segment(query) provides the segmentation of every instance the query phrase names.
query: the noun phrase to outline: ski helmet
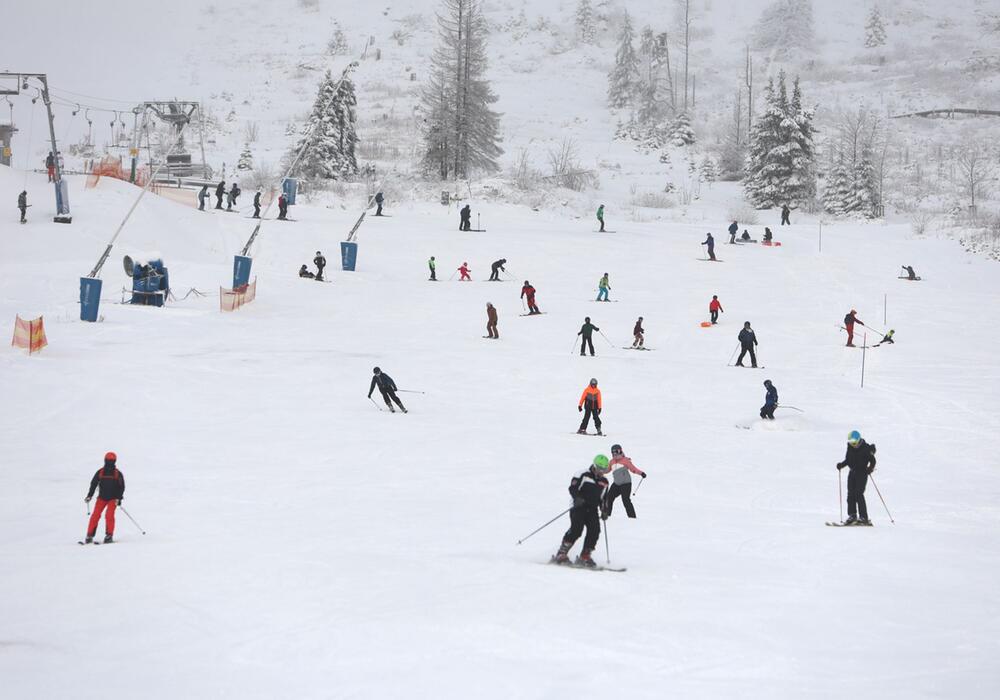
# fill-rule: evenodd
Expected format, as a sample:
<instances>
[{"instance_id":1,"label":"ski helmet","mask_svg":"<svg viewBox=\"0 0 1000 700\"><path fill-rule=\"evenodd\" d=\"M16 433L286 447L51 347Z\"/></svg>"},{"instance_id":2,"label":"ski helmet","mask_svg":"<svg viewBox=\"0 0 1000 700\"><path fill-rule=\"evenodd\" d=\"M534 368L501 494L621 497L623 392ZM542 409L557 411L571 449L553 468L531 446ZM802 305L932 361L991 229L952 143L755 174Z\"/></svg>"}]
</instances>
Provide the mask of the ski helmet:
<instances>
[{"instance_id":1,"label":"ski helmet","mask_svg":"<svg viewBox=\"0 0 1000 700\"><path fill-rule=\"evenodd\" d=\"M595 378L591 378L589 383L591 387L592 386L597 386L598 384L598 380Z\"/></svg>"},{"instance_id":2,"label":"ski helmet","mask_svg":"<svg viewBox=\"0 0 1000 700\"><path fill-rule=\"evenodd\" d=\"M593 462L593 466L597 468L598 471L605 472L610 469L609 460L607 456L603 454L599 454L594 457Z\"/></svg>"},{"instance_id":3,"label":"ski helmet","mask_svg":"<svg viewBox=\"0 0 1000 700\"><path fill-rule=\"evenodd\" d=\"M766 380L763 383L764 386L771 386L772 383L770 379Z\"/></svg>"},{"instance_id":4,"label":"ski helmet","mask_svg":"<svg viewBox=\"0 0 1000 700\"><path fill-rule=\"evenodd\" d=\"M847 441L850 446L856 446L861 440L861 436L860 431L854 430L849 433Z\"/></svg>"},{"instance_id":5,"label":"ski helmet","mask_svg":"<svg viewBox=\"0 0 1000 700\"><path fill-rule=\"evenodd\" d=\"M117 458L116 453L112 451L110 451L105 454L104 459L108 462L115 462Z\"/></svg>"},{"instance_id":6,"label":"ski helmet","mask_svg":"<svg viewBox=\"0 0 1000 700\"><path fill-rule=\"evenodd\" d=\"M381 372L380 368L376 366L376 367L373 368L373 373L376 375L380 374Z\"/></svg>"},{"instance_id":7,"label":"ski helmet","mask_svg":"<svg viewBox=\"0 0 1000 700\"><path fill-rule=\"evenodd\" d=\"M612 454L620 454L623 452L622 448L620 444L616 444L612 445L611 450Z\"/></svg>"}]
</instances>

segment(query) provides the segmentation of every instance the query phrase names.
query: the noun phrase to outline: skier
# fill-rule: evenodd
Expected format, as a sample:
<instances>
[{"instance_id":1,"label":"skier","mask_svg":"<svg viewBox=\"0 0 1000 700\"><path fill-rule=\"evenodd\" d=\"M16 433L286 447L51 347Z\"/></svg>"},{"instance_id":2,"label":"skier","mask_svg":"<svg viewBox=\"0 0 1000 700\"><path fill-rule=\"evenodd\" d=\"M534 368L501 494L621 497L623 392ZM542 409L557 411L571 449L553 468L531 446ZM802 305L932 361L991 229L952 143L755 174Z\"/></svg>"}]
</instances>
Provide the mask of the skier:
<instances>
[{"instance_id":1,"label":"skier","mask_svg":"<svg viewBox=\"0 0 1000 700\"><path fill-rule=\"evenodd\" d=\"M492 263L491 268L491 275L488 281L501 281L499 276L499 272L502 271L506 272L503 266L507 261L503 258Z\"/></svg>"},{"instance_id":2,"label":"skier","mask_svg":"<svg viewBox=\"0 0 1000 700\"><path fill-rule=\"evenodd\" d=\"M105 519L105 533L104 543L112 543L115 526L115 509L122 503L125 487L125 482L122 474L116 467L116 453L108 452L104 457L104 466L96 471L91 481L88 493L84 500L89 504L95 492L98 491L98 497L89 521L85 542L89 543L93 542L102 512L106 512Z\"/></svg>"},{"instance_id":3,"label":"skier","mask_svg":"<svg viewBox=\"0 0 1000 700\"><path fill-rule=\"evenodd\" d=\"M255 193L253 201L254 212L251 218L260 218L261 202L261 189L258 187Z\"/></svg>"},{"instance_id":4,"label":"skier","mask_svg":"<svg viewBox=\"0 0 1000 700\"><path fill-rule=\"evenodd\" d=\"M781 212L781 225L790 225L790 210L788 204L783 204Z\"/></svg>"},{"instance_id":5,"label":"skier","mask_svg":"<svg viewBox=\"0 0 1000 700\"><path fill-rule=\"evenodd\" d=\"M918 279L913 267L908 265L905 265L901 267L906 271L908 276L907 279L910 280L914 280Z\"/></svg>"},{"instance_id":6,"label":"skier","mask_svg":"<svg viewBox=\"0 0 1000 700\"><path fill-rule=\"evenodd\" d=\"M286 220L287 216L287 207L288 209L287 198L283 192L278 199L279 214L277 218L280 220Z\"/></svg>"},{"instance_id":7,"label":"skier","mask_svg":"<svg viewBox=\"0 0 1000 700\"><path fill-rule=\"evenodd\" d=\"M590 317L585 317L585 321L577 335L582 336L581 349L580 353L583 357L585 354L585 350L589 345L590 354L593 358L595 354L592 338L592 334L593 330L600 331L600 329L591 323Z\"/></svg>"},{"instance_id":8,"label":"skier","mask_svg":"<svg viewBox=\"0 0 1000 700\"><path fill-rule=\"evenodd\" d=\"M541 313L535 302L535 295L536 291L529 281L525 279L521 294L521 299L527 297L527 303L529 315L533 315Z\"/></svg>"},{"instance_id":9,"label":"skier","mask_svg":"<svg viewBox=\"0 0 1000 700\"><path fill-rule=\"evenodd\" d=\"M222 209L222 203L223 197L226 192L225 180L221 180L216 187L215 193L216 195L217 201L215 209Z\"/></svg>"},{"instance_id":10,"label":"skier","mask_svg":"<svg viewBox=\"0 0 1000 700\"><path fill-rule=\"evenodd\" d=\"M850 469L848 479L848 517L843 525L859 525L872 526L868 516L864 493L868 477L875 469L876 464L875 453L875 445L866 443L858 431L854 429L848 436L846 454L844 460L835 465L839 471L846 466Z\"/></svg>"},{"instance_id":11,"label":"skier","mask_svg":"<svg viewBox=\"0 0 1000 700\"><path fill-rule=\"evenodd\" d=\"M45 165L47 170L48 182L55 182L55 158L52 152L50 151L47 156L45 160Z\"/></svg>"},{"instance_id":12,"label":"skier","mask_svg":"<svg viewBox=\"0 0 1000 700\"><path fill-rule=\"evenodd\" d=\"M608 297L608 293L610 290L609 277L608 273L605 272L599 282L599 292L596 301L609 301Z\"/></svg>"},{"instance_id":13,"label":"skier","mask_svg":"<svg viewBox=\"0 0 1000 700\"><path fill-rule=\"evenodd\" d=\"M199 207L199 211L204 211L206 198L208 198L208 185L204 184L198 194Z\"/></svg>"},{"instance_id":14,"label":"skier","mask_svg":"<svg viewBox=\"0 0 1000 700\"><path fill-rule=\"evenodd\" d=\"M18 196L17 202L17 206L20 211L20 223L26 223L26 210L29 205L27 203L27 193L24 189Z\"/></svg>"},{"instance_id":15,"label":"skier","mask_svg":"<svg viewBox=\"0 0 1000 700\"><path fill-rule=\"evenodd\" d=\"M741 237L741 241L745 243L750 242L756 242L752 240L751 236L748 231L748 230L745 229L742 234Z\"/></svg>"},{"instance_id":16,"label":"skier","mask_svg":"<svg viewBox=\"0 0 1000 700\"><path fill-rule=\"evenodd\" d=\"M598 382L596 378L591 378L589 384L584 390L581 396L578 406L578 412L584 412L584 417L578 430L578 434L586 434L591 416L593 416L595 427L598 435L602 435L600 414L602 410L602 402L601 393L598 387Z\"/></svg>"},{"instance_id":17,"label":"skier","mask_svg":"<svg viewBox=\"0 0 1000 700\"><path fill-rule=\"evenodd\" d=\"M771 231L768 227L765 227L764 235L763 236L763 240L764 244L768 244L769 245L772 241L773 235Z\"/></svg>"},{"instance_id":18,"label":"skier","mask_svg":"<svg viewBox=\"0 0 1000 700\"><path fill-rule=\"evenodd\" d=\"M492 303L487 302L486 308L488 319L487 326L488 338L493 339L498 339L499 337L497 326L498 319L496 310Z\"/></svg>"},{"instance_id":19,"label":"skier","mask_svg":"<svg viewBox=\"0 0 1000 700\"><path fill-rule=\"evenodd\" d=\"M374 200L377 208L376 212L373 216L382 216L382 209L384 201L384 197L382 192L378 192L375 196Z\"/></svg>"},{"instance_id":20,"label":"skier","mask_svg":"<svg viewBox=\"0 0 1000 700\"><path fill-rule=\"evenodd\" d=\"M778 394L776 389L770 380L765 380L763 383L766 389L765 405L760 410L760 418L774 420L774 412L777 406L778 400Z\"/></svg>"},{"instance_id":21,"label":"skier","mask_svg":"<svg viewBox=\"0 0 1000 700\"><path fill-rule=\"evenodd\" d=\"M391 412L396 412L389 400L394 402L405 414L407 411L396 394L397 388L394 382L390 376L382 372L379 367L373 367L373 376L368 394L369 399L377 385L384 401Z\"/></svg>"},{"instance_id":22,"label":"skier","mask_svg":"<svg viewBox=\"0 0 1000 700\"><path fill-rule=\"evenodd\" d=\"M227 207L227 211L231 211L233 206L237 204L237 198L241 195L241 190L236 182L234 182L231 189L229 193L229 198Z\"/></svg>"},{"instance_id":23,"label":"skier","mask_svg":"<svg viewBox=\"0 0 1000 700\"><path fill-rule=\"evenodd\" d=\"M430 273L429 281L437 281L436 276L436 267L435 256L431 256L428 261Z\"/></svg>"},{"instance_id":24,"label":"skier","mask_svg":"<svg viewBox=\"0 0 1000 700\"><path fill-rule=\"evenodd\" d=\"M643 317L639 316L634 326L633 333L634 337L633 348L642 348L644 344L644 330L642 326Z\"/></svg>"},{"instance_id":25,"label":"skier","mask_svg":"<svg viewBox=\"0 0 1000 700\"><path fill-rule=\"evenodd\" d=\"M326 261L325 256L322 255L321 251L317 251L313 261L318 269L315 279L318 281L323 281L323 271L326 265Z\"/></svg>"},{"instance_id":26,"label":"skier","mask_svg":"<svg viewBox=\"0 0 1000 700\"><path fill-rule=\"evenodd\" d=\"M461 274L459 281L471 281L470 270L467 262L463 262L463 263L458 270Z\"/></svg>"},{"instance_id":27,"label":"skier","mask_svg":"<svg viewBox=\"0 0 1000 700\"><path fill-rule=\"evenodd\" d=\"M602 520L610 517L615 499L620 495L628 518L636 518L634 507L631 501L632 483L630 474L635 474L644 479L647 475L632 463L631 459L624 455L621 445L616 444L611 447L612 457L610 464L612 471L613 483L605 495L602 507Z\"/></svg>"},{"instance_id":28,"label":"skier","mask_svg":"<svg viewBox=\"0 0 1000 700\"><path fill-rule=\"evenodd\" d=\"M460 231L471 231L471 206L467 204L460 210Z\"/></svg>"},{"instance_id":29,"label":"skier","mask_svg":"<svg viewBox=\"0 0 1000 700\"><path fill-rule=\"evenodd\" d=\"M710 260L715 261L714 246L715 244L714 239L711 233L708 233L706 240L701 244L709 246L707 247L708 255Z\"/></svg>"},{"instance_id":30,"label":"skier","mask_svg":"<svg viewBox=\"0 0 1000 700\"><path fill-rule=\"evenodd\" d=\"M741 351L735 366L743 367L742 361L746 353L749 352L753 369L757 367L757 359L756 361L754 346L758 344L755 334L748 320L738 335L738 337L741 347Z\"/></svg>"},{"instance_id":31,"label":"skier","mask_svg":"<svg viewBox=\"0 0 1000 700\"><path fill-rule=\"evenodd\" d=\"M717 324L719 312L725 312L718 299L717 295L714 295L709 305L710 315L712 325Z\"/></svg>"},{"instance_id":32,"label":"skier","mask_svg":"<svg viewBox=\"0 0 1000 700\"><path fill-rule=\"evenodd\" d=\"M854 327L855 323L863 326L865 325L860 319L856 318L857 311L853 309L844 318L844 326L848 334L846 347L855 347L853 343Z\"/></svg>"},{"instance_id":33,"label":"skier","mask_svg":"<svg viewBox=\"0 0 1000 700\"><path fill-rule=\"evenodd\" d=\"M893 338L895 331L891 328L885 335L880 342L873 347L877 347L885 343L894 344L894 340Z\"/></svg>"},{"instance_id":34,"label":"skier","mask_svg":"<svg viewBox=\"0 0 1000 700\"><path fill-rule=\"evenodd\" d=\"M736 241L736 237L738 230L738 223L734 220L728 228L731 238L730 243L735 245Z\"/></svg>"},{"instance_id":35,"label":"skier","mask_svg":"<svg viewBox=\"0 0 1000 700\"><path fill-rule=\"evenodd\" d=\"M552 563L569 564L568 552L586 528L586 533L582 551L576 562L577 566L592 568L597 566L591 556L600 536L600 524L599 509L604 491L608 484L605 476L609 469L609 461L606 455L600 454L595 456L589 468L573 477L568 490L572 499L572 506L569 512L571 523L556 554L552 557Z\"/></svg>"},{"instance_id":36,"label":"skier","mask_svg":"<svg viewBox=\"0 0 1000 700\"><path fill-rule=\"evenodd\" d=\"M605 228L604 213L605 205L601 204L598 209L596 215L599 222L600 226L599 232L604 232Z\"/></svg>"},{"instance_id":37,"label":"skier","mask_svg":"<svg viewBox=\"0 0 1000 700\"><path fill-rule=\"evenodd\" d=\"M316 277L312 272L307 269L307 265L303 264L299 271L299 278L308 278L312 279Z\"/></svg>"}]
</instances>

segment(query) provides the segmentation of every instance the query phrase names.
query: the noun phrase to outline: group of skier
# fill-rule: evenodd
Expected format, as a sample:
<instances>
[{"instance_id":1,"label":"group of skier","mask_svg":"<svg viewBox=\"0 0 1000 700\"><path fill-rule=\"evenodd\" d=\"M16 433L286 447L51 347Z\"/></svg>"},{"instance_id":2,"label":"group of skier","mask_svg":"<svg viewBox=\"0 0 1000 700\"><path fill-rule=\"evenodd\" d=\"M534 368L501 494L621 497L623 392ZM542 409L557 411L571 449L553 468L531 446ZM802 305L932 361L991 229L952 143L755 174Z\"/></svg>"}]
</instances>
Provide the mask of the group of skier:
<instances>
[{"instance_id":1,"label":"group of skier","mask_svg":"<svg viewBox=\"0 0 1000 700\"><path fill-rule=\"evenodd\" d=\"M303 264L300 268L299 273L299 277L302 278L314 279L318 281L324 281L323 272L327 264L325 256L320 251L316 251L316 254L313 260L314 265L318 268L315 274L308 270L307 265Z\"/></svg>"}]
</instances>

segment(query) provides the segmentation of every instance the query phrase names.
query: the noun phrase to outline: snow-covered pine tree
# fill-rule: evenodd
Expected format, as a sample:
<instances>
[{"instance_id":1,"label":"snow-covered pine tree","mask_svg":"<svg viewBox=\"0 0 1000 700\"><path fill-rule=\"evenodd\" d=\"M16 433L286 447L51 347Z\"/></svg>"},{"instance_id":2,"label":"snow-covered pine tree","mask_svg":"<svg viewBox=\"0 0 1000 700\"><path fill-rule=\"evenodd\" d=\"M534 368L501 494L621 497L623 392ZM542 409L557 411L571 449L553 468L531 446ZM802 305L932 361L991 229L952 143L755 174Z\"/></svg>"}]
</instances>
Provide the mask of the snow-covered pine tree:
<instances>
[{"instance_id":1,"label":"snow-covered pine tree","mask_svg":"<svg viewBox=\"0 0 1000 700\"><path fill-rule=\"evenodd\" d=\"M849 211L853 205L852 176L842 153L827 175L822 200L824 211L834 215L841 215Z\"/></svg>"},{"instance_id":2,"label":"snow-covered pine tree","mask_svg":"<svg viewBox=\"0 0 1000 700\"><path fill-rule=\"evenodd\" d=\"M669 133L672 145L679 147L690 145L694 143L696 139L695 134L691 125L690 119L686 113L683 112L675 118L670 127Z\"/></svg>"},{"instance_id":3,"label":"snow-covered pine tree","mask_svg":"<svg viewBox=\"0 0 1000 700\"><path fill-rule=\"evenodd\" d=\"M794 84L785 127L788 131L788 142L790 146L791 174L784 188L784 203L794 202L800 204L813 200L816 193L816 156L814 143L813 110L803 107L799 78L795 77Z\"/></svg>"},{"instance_id":4,"label":"snow-covered pine tree","mask_svg":"<svg viewBox=\"0 0 1000 700\"><path fill-rule=\"evenodd\" d=\"M590 0L580 0L576 10L576 18L575 20L578 39L585 44L596 44L596 37L595 16L593 11L593 7Z\"/></svg>"},{"instance_id":5,"label":"snow-covered pine tree","mask_svg":"<svg viewBox=\"0 0 1000 700\"><path fill-rule=\"evenodd\" d=\"M503 152L499 145L499 114L489 108L497 99L485 77L487 63L485 46L487 29L482 10L482 0L442 0L442 10L437 16L439 43L433 54L429 82L422 94L425 150L424 162L425 168L436 170L443 179L450 176L467 177L474 170L494 171L498 168L497 159Z\"/></svg>"},{"instance_id":6,"label":"snow-covered pine tree","mask_svg":"<svg viewBox=\"0 0 1000 700\"><path fill-rule=\"evenodd\" d=\"M298 165L297 172L304 177L319 179L334 179L355 174L357 170L355 151L357 140L356 129L356 101L354 87L349 78L335 79L331 72L327 71L321 83L306 129L306 133L296 146L296 152L308 141L308 145Z\"/></svg>"},{"instance_id":7,"label":"snow-covered pine tree","mask_svg":"<svg viewBox=\"0 0 1000 700\"><path fill-rule=\"evenodd\" d=\"M337 159L335 167L341 176L346 177L355 175L358 171L358 167L355 152L358 139L356 131L356 110L357 102L354 84L348 77L341 81L339 88L335 94L330 106L330 112L332 124L332 131L336 139L336 149Z\"/></svg>"},{"instance_id":8,"label":"snow-covered pine tree","mask_svg":"<svg viewBox=\"0 0 1000 700\"><path fill-rule=\"evenodd\" d=\"M886 41L886 32L885 27L877 6L874 6L866 21L865 32L865 46L868 48L875 48L884 45Z\"/></svg>"},{"instance_id":9,"label":"snow-covered pine tree","mask_svg":"<svg viewBox=\"0 0 1000 700\"><path fill-rule=\"evenodd\" d=\"M813 41L813 13L811 0L775 0L761 14L753 30L753 46L759 50L774 50L779 57L794 49L811 49Z\"/></svg>"},{"instance_id":10,"label":"snow-covered pine tree","mask_svg":"<svg viewBox=\"0 0 1000 700\"><path fill-rule=\"evenodd\" d=\"M637 82L638 74L638 61L633 44L634 32L628 12L625 11L623 26L619 37L619 44L616 54L615 64L609 76L608 101L610 107L615 108L625 107L629 105L634 97L638 86Z\"/></svg>"},{"instance_id":11,"label":"snow-covered pine tree","mask_svg":"<svg viewBox=\"0 0 1000 700\"><path fill-rule=\"evenodd\" d=\"M699 167L699 173L702 180L709 183L715 182L718 174L716 165L714 161L711 157L706 155L702 160Z\"/></svg>"},{"instance_id":12,"label":"snow-covered pine tree","mask_svg":"<svg viewBox=\"0 0 1000 700\"><path fill-rule=\"evenodd\" d=\"M851 196L852 198L850 210L868 218L873 218L875 214L875 207L878 198L876 177L871 152L865 148L854 167Z\"/></svg>"},{"instance_id":13,"label":"snow-covered pine tree","mask_svg":"<svg viewBox=\"0 0 1000 700\"><path fill-rule=\"evenodd\" d=\"M240 155L236 168L242 171L250 171L254 170L253 158L249 143L246 143Z\"/></svg>"}]
</instances>

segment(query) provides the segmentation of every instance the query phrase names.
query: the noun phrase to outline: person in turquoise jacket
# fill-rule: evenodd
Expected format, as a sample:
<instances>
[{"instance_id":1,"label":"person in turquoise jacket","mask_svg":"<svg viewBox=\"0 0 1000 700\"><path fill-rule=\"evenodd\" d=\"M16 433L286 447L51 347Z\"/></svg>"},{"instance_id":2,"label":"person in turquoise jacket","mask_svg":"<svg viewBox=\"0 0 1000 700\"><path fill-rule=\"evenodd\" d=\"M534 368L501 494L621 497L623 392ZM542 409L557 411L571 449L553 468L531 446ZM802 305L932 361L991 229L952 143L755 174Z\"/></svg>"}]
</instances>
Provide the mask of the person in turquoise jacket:
<instances>
[{"instance_id":1,"label":"person in turquoise jacket","mask_svg":"<svg viewBox=\"0 0 1000 700\"><path fill-rule=\"evenodd\" d=\"M605 273L599 282L599 292L596 301L609 301L608 297L608 293L610 289L609 278L608 273Z\"/></svg>"}]
</instances>

